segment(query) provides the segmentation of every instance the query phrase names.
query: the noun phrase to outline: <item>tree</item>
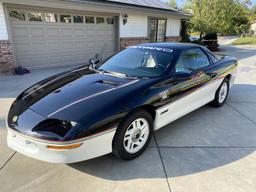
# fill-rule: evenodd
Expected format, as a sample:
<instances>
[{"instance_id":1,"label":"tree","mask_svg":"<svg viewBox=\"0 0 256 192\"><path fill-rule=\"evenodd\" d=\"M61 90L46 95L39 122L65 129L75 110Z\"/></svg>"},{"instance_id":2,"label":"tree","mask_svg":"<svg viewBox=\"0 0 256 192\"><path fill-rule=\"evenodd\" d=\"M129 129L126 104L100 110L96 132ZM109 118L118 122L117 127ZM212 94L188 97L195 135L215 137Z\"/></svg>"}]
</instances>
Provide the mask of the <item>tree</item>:
<instances>
[{"instance_id":1,"label":"tree","mask_svg":"<svg viewBox=\"0 0 256 192\"><path fill-rule=\"evenodd\" d=\"M177 8L177 1L175 0L168 0L170 1L166 2L169 6L176 8Z\"/></svg>"},{"instance_id":2,"label":"tree","mask_svg":"<svg viewBox=\"0 0 256 192\"><path fill-rule=\"evenodd\" d=\"M200 39L206 34L215 32L223 34L228 34L241 33L248 29L249 24L249 20L246 12L246 8L244 6L240 1L236 0L210 0L212 1L206 0L188 0L187 4L184 7L185 11L187 9L193 10L193 16L190 21L190 25L193 31L200 32Z\"/></svg>"},{"instance_id":3,"label":"tree","mask_svg":"<svg viewBox=\"0 0 256 192\"><path fill-rule=\"evenodd\" d=\"M249 11L248 6L250 2L251 1L247 1L246 0L247 4L238 4L240 3L235 4L235 11L237 11L235 15L233 16L231 26L232 26L230 31L232 31L238 34L244 34L249 31L250 27L250 19L249 21L250 9Z\"/></svg>"},{"instance_id":4,"label":"tree","mask_svg":"<svg viewBox=\"0 0 256 192\"><path fill-rule=\"evenodd\" d=\"M256 20L256 5L255 5L251 7L250 12L250 20L252 21Z\"/></svg>"}]
</instances>

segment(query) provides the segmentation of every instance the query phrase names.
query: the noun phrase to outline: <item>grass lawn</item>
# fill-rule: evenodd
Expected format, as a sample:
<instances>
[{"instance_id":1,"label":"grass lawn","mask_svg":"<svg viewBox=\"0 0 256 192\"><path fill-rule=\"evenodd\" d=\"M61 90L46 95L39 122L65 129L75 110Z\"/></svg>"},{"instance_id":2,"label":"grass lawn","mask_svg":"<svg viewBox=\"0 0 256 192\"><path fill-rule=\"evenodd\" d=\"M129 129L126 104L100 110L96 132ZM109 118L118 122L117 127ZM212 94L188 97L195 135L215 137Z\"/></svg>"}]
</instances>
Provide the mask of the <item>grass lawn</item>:
<instances>
[{"instance_id":1,"label":"grass lawn","mask_svg":"<svg viewBox=\"0 0 256 192\"><path fill-rule=\"evenodd\" d=\"M238 39L233 42L233 44L238 45L256 45L256 37L242 37Z\"/></svg>"}]
</instances>

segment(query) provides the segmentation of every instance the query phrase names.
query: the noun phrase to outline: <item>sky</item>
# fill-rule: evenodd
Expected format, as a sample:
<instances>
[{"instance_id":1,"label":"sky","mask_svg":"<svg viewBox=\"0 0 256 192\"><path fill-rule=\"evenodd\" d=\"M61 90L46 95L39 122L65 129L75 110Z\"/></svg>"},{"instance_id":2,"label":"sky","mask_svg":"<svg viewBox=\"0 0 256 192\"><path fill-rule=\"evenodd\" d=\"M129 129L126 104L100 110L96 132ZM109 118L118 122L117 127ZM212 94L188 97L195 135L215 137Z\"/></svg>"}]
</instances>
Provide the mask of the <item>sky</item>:
<instances>
[{"instance_id":1,"label":"sky","mask_svg":"<svg viewBox=\"0 0 256 192\"><path fill-rule=\"evenodd\" d=\"M177 0L178 7L182 6L182 4L186 1L184 0ZM162 0L160 1L166 2L170 1L168 0Z\"/></svg>"},{"instance_id":2,"label":"sky","mask_svg":"<svg viewBox=\"0 0 256 192\"><path fill-rule=\"evenodd\" d=\"M178 6L179 7L181 7L184 3L186 0L177 0ZM251 0L252 4L255 5L256 5L256 0ZM160 1L166 2L169 0L162 0Z\"/></svg>"}]
</instances>

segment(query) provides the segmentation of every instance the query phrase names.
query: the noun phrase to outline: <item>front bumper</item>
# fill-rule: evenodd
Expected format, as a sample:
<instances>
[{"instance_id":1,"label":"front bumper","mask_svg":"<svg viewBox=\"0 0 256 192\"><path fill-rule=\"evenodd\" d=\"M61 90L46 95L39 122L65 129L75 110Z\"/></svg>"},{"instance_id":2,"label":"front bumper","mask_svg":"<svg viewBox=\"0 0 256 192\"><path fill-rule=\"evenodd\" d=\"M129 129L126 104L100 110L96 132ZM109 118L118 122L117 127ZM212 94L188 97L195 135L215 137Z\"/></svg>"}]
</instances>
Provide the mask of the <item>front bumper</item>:
<instances>
[{"instance_id":1,"label":"front bumper","mask_svg":"<svg viewBox=\"0 0 256 192\"><path fill-rule=\"evenodd\" d=\"M7 142L9 147L18 152L32 158L48 162L55 163L73 163L90 159L107 154L112 152L112 142L116 129L112 129L103 133L98 134L86 139L82 139L78 141L70 142L63 142L55 143L57 142L52 143L47 141L39 140L33 139L35 138L28 137L10 129L8 129L7 138ZM67 146L71 144L82 144L80 147L72 149L63 149L59 150L55 149L50 149L47 147L48 145L61 146Z\"/></svg>"}]
</instances>

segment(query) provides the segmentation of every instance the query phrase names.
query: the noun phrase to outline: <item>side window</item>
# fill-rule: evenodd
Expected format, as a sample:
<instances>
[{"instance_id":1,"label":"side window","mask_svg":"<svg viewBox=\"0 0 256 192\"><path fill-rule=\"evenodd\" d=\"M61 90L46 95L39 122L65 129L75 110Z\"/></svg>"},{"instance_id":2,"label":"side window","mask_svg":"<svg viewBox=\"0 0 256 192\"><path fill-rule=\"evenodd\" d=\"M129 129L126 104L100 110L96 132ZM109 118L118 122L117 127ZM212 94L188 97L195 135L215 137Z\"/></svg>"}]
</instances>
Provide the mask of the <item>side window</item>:
<instances>
[{"instance_id":1,"label":"side window","mask_svg":"<svg viewBox=\"0 0 256 192\"><path fill-rule=\"evenodd\" d=\"M209 59L208 58L204 52L200 49L198 48L194 48L196 49L192 49L182 52L184 53L181 53L180 57L175 67L176 73L190 73L197 70L210 65Z\"/></svg>"}]
</instances>

